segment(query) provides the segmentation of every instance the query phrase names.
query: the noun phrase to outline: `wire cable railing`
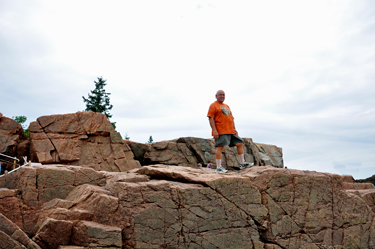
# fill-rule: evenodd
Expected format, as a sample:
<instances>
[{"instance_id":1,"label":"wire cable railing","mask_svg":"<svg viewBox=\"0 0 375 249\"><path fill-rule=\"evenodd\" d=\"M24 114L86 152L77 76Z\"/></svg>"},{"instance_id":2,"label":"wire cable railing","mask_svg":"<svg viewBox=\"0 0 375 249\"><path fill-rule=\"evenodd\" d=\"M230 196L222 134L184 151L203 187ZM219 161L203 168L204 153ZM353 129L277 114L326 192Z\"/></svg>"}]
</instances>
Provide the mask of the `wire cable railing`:
<instances>
[{"instance_id":1,"label":"wire cable railing","mask_svg":"<svg viewBox=\"0 0 375 249\"><path fill-rule=\"evenodd\" d=\"M7 159L0 158L0 177L16 171L22 167L27 165L31 166L31 161L27 162L27 158L26 156L22 158L24 163L25 164L20 164L21 160L16 157L12 157L5 154L0 153L0 157L4 157ZM11 164L12 166L12 170L8 171L9 170L5 170L3 175L1 175L1 163L7 164ZM10 159L14 161L5 160L8 159Z\"/></svg>"}]
</instances>

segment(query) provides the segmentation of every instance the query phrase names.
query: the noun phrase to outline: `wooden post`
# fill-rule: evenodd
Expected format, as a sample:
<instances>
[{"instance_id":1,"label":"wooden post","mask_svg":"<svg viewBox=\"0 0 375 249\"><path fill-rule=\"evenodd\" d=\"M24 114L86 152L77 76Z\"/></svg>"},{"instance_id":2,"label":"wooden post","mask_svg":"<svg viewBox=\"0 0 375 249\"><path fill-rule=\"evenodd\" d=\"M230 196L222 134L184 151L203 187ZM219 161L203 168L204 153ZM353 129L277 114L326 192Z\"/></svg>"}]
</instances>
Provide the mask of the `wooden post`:
<instances>
[{"instance_id":1,"label":"wooden post","mask_svg":"<svg viewBox=\"0 0 375 249\"><path fill-rule=\"evenodd\" d=\"M31 166L31 159L28 164L28 166Z\"/></svg>"},{"instance_id":2,"label":"wooden post","mask_svg":"<svg viewBox=\"0 0 375 249\"><path fill-rule=\"evenodd\" d=\"M16 166L16 160L14 160L12 170L14 170Z\"/></svg>"}]
</instances>

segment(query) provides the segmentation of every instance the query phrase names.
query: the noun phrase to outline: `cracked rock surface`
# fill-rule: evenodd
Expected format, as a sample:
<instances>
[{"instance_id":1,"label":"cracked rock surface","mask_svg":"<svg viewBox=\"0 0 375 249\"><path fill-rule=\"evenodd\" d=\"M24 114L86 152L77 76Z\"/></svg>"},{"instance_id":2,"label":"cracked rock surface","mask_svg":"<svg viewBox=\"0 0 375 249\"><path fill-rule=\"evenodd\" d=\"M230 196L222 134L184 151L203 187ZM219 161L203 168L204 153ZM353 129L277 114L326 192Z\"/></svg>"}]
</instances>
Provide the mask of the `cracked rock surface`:
<instances>
[{"instance_id":1,"label":"cracked rock surface","mask_svg":"<svg viewBox=\"0 0 375 249\"><path fill-rule=\"evenodd\" d=\"M128 146L123 142L120 134L114 130L113 126L104 114L96 113L88 111L69 114L42 116L30 124L30 148L31 160L37 162L45 164L60 163L67 165L78 165L93 168L98 171L102 170L114 172L121 172L140 167L139 162L133 159L133 154Z\"/></svg>"},{"instance_id":2,"label":"cracked rock surface","mask_svg":"<svg viewBox=\"0 0 375 249\"><path fill-rule=\"evenodd\" d=\"M267 249L290 248L375 248L374 202L375 190L372 186L349 188L350 179L339 175L324 173L277 168L270 166L258 166L225 174L215 174L213 169L163 165L150 165L124 172L106 172L78 166L54 165L42 165L22 168L11 174L0 178L0 199L1 215L11 222L13 227L33 238L32 245L36 248L214 248L263 248ZM0 222L0 236L10 238L9 229ZM13 238L10 243L23 244Z\"/></svg>"},{"instance_id":3,"label":"cracked rock surface","mask_svg":"<svg viewBox=\"0 0 375 249\"><path fill-rule=\"evenodd\" d=\"M11 118L5 117L0 113L0 153L13 157L21 158L29 153L29 143L23 129L21 125ZM9 171L12 170L12 166L13 160L2 160L1 164L2 168L1 173L4 173L4 169ZM6 159L1 155L0 159ZM4 162L9 161L9 164Z\"/></svg>"},{"instance_id":4,"label":"cracked rock surface","mask_svg":"<svg viewBox=\"0 0 375 249\"><path fill-rule=\"evenodd\" d=\"M211 161L211 165L216 169L215 151L214 140L192 137L182 137L174 140L157 142L150 144L146 144L138 143L126 140L125 141L130 147L134 153L135 159L140 161L142 165L163 164L168 165L191 166L196 167L199 162L205 166ZM282 149L274 145L254 143L251 138L243 138L244 142L244 152L245 160L259 166L263 166L268 165L280 168L284 168ZM239 167L239 162L236 153L236 149L226 146L223 151L222 164L225 167Z\"/></svg>"}]
</instances>

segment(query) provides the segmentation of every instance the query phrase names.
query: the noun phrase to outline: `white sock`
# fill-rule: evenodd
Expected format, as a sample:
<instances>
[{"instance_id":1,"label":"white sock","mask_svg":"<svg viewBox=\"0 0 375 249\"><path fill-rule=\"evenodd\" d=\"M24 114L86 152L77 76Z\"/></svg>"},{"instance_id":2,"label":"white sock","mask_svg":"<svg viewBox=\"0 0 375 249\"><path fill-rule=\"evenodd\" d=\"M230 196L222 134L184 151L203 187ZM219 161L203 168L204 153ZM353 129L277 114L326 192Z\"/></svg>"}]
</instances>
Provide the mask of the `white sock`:
<instances>
[{"instance_id":1,"label":"white sock","mask_svg":"<svg viewBox=\"0 0 375 249\"><path fill-rule=\"evenodd\" d=\"M221 167L221 159L216 159L216 163L218 169L219 168Z\"/></svg>"},{"instance_id":2,"label":"white sock","mask_svg":"<svg viewBox=\"0 0 375 249\"><path fill-rule=\"evenodd\" d=\"M240 163L243 164L244 162L244 154L238 155L239 157Z\"/></svg>"}]
</instances>

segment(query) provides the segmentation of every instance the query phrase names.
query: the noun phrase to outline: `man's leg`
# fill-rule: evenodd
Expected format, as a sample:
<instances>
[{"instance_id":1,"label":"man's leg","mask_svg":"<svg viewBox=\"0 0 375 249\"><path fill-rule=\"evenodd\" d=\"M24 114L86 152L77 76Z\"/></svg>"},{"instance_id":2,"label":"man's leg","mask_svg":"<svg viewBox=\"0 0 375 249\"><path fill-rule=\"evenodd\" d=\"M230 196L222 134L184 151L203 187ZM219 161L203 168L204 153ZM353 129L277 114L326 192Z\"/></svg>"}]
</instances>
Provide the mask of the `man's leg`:
<instances>
[{"instance_id":1,"label":"man's leg","mask_svg":"<svg viewBox=\"0 0 375 249\"><path fill-rule=\"evenodd\" d=\"M229 139L229 135L225 134L221 134L223 135L219 135L219 139L215 141L216 152L215 153L216 162L217 166L215 172L218 173L226 173L229 171L222 167L221 162L221 156L224 146L229 145L230 140Z\"/></svg>"},{"instance_id":2,"label":"man's leg","mask_svg":"<svg viewBox=\"0 0 375 249\"><path fill-rule=\"evenodd\" d=\"M255 164L246 162L245 163L244 156L243 143L236 143L235 145L237 148L238 155L240 163L240 169L244 169L244 168L253 166Z\"/></svg>"},{"instance_id":3,"label":"man's leg","mask_svg":"<svg viewBox=\"0 0 375 249\"><path fill-rule=\"evenodd\" d=\"M237 148L237 150L239 158L240 163L243 164L244 162L244 154L243 147L243 143L236 143L235 145Z\"/></svg>"},{"instance_id":4,"label":"man's leg","mask_svg":"<svg viewBox=\"0 0 375 249\"><path fill-rule=\"evenodd\" d=\"M222 146L218 146L217 148L216 146L216 151L215 155L216 159L217 168L221 167L221 158L222 152L224 147Z\"/></svg>"},{"instance_id":5,"label":"man's leg","mask_svg":"<svg viewBox=\"0 0 375 249\"><path fill-rule=\"evenodd\" d=\"M217 145L215 154L216 160L216 162L217 166L215 172L218 173L226 173L229 171L227 170L221 166L221 155L223 148L223 146L218 146Z\"/></svg>"}]
</instances>

